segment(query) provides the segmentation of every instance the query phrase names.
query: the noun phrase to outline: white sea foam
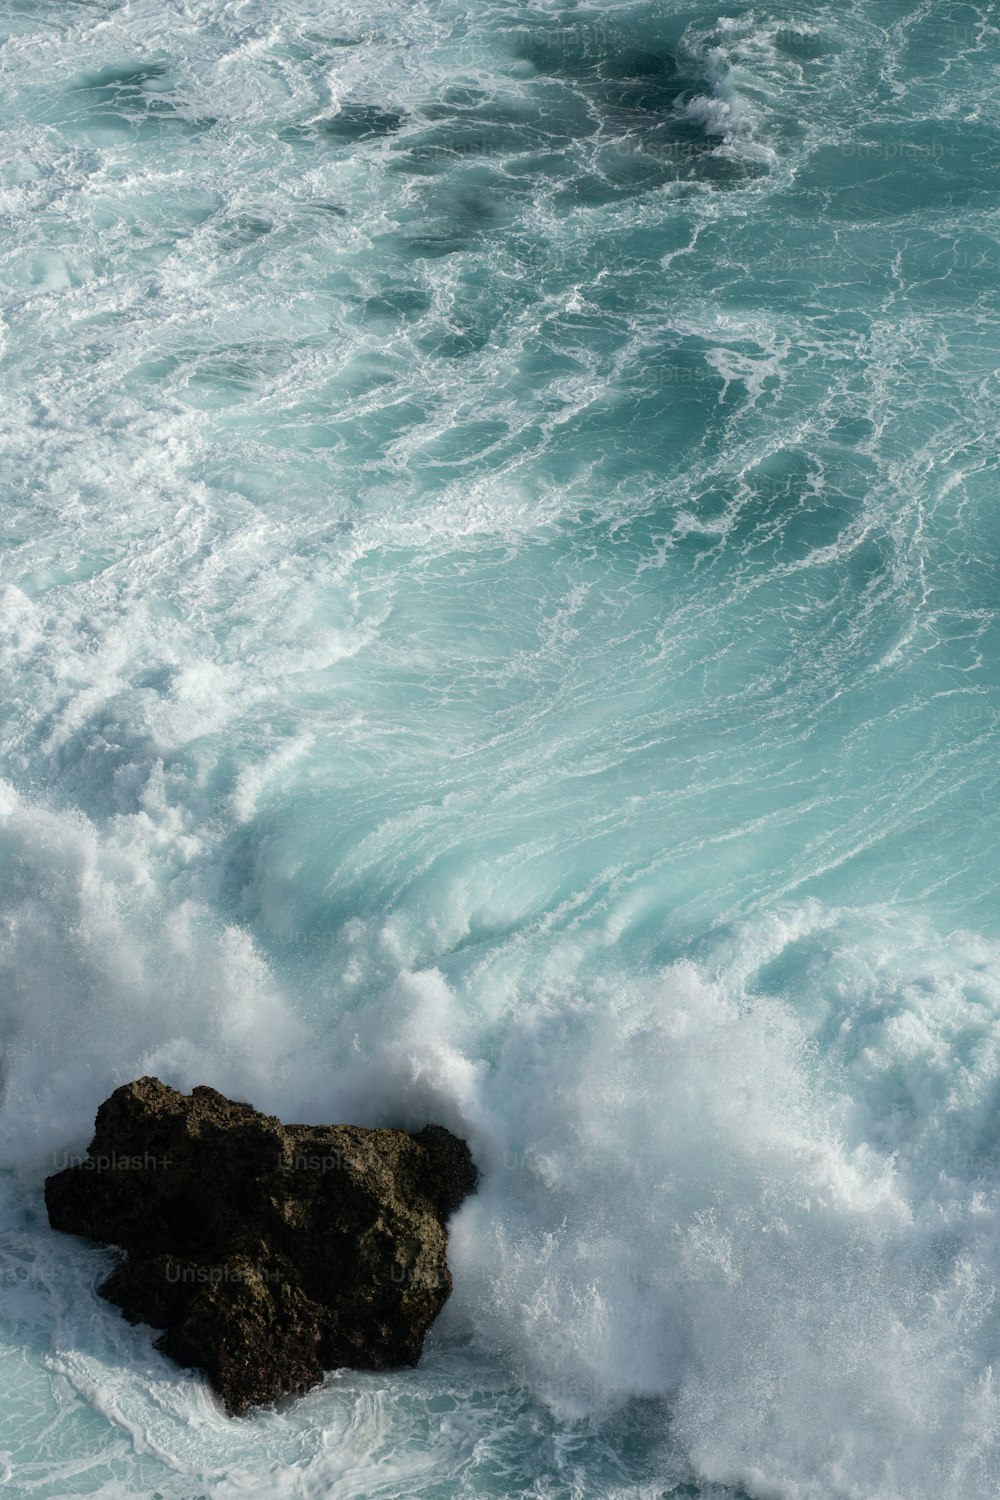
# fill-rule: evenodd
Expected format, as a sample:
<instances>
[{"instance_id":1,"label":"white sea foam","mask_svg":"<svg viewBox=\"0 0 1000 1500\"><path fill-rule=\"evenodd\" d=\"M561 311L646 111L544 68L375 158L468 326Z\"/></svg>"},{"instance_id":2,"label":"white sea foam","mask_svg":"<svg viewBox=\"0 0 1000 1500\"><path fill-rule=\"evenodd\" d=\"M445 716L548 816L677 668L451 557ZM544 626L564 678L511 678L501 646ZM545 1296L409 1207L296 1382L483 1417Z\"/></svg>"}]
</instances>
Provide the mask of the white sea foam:
<instances>
[{"instance_id":1,"label":"white sea foam","mask_svg":"<svg viewBox=\"0 0 1000 1500\"><path fill-rule=\"evenodd\" d=\"M0 600L0 1283L2 1298L0 1473L13 1494L425 1497L660 1500L665 1493L823 1500L962 1500L998 1489L1000 1444L995 1395L1000 954L996 945L995 276L990 161L995 110L959 23L928 10L884 31L860 4L801 17L629 5L586 11L258 3L81 4L63 13L24 1L3 22L2 466L6 498ZM455 1292L417 1372L332 1377L298 1405L229 1424L196 1376L175 1370L93 1293L111 1256L43 1229L40 1178L86 1143L97 1102L142 1071L186 1088L205 1081L289 1118L451 1126L471 1141L484 1181L452 1225Z\"/></svg>"},{"instance_id":2,"label":"white sea foam","mask_svg":"<svg viewBox=\"0 0 1000 1500\"><path fill-rule=\"evenodd\" d=\"M991 1385L998 1240L997 1191L981 1170L998 1148L991 1110L1000 1066L1000 956L993 945L959 935L944 947L927 932L812 906L746 925L698 960L674 964L652 980L567 981L520 994L487 970L467 994L432 972L405 978L319 1039L315 1021L293 1020L270 998L267 971L235 938L172 924L156 950L169 954L170 978L125 973L121 919L111 920L91 844L36 817L33 838L49 858L48 913L36 903L32 952L11 952L24 988L5 1016L11 1046L3 1123L8 1155L37 1170L51 1145L81 1147L95 1094L147 1067L185 1087L203 1076L290 1116L443 1121L468 1135L485 1173L480 1191L454 1221L450 1254L457 1281L442 1336L470 1338L480 1360L491 1350L564 1423L605 1421L635 1397L666 1403L653 1420L710 1478L780 1495L960 1496L992 1482L996 1404ZM3 1273L41 1322L58 1315L52 1368L140 1455L189 1476L204 1463L226 1466L229 1430L191 1380L153 1362L145 1335L120 1330L112 1312L87 1311L90 1263L71 1241L20 1239L25 1274ZM362 1377L350 1398L337 1380L267 1438L266 1418L250 1428L252 1452L266 1439L287 1464L311 1427L306 1494L318 1494L354 1463L363 1494L366 1456L390 1436L392 1416L378 1438L351 1410L375 1397ZM417 1446L374 1493L420 1484L431 1458ZM442 1460L481 1419L466 1398L459 1427L436 1438ZM75 850L74 898L51 875L67 864L68 839ZM117 994L150 994L146 1019L130 998L126 1032ZM797 977L785 999L768 998L782 967ZM153 956L150 937L127 941L132 964ZM70 918L77 938L73 965L58 928ZM157 1044L167 1006L180 1041ZM65 1011L39 1007L38 998L62 992ZM447 1357L433 1379L451 1390ZM327 1425L350 1422L328 1448ZM79 1000L82 967L91 1003Z\"/></svg>"}]
</instances>

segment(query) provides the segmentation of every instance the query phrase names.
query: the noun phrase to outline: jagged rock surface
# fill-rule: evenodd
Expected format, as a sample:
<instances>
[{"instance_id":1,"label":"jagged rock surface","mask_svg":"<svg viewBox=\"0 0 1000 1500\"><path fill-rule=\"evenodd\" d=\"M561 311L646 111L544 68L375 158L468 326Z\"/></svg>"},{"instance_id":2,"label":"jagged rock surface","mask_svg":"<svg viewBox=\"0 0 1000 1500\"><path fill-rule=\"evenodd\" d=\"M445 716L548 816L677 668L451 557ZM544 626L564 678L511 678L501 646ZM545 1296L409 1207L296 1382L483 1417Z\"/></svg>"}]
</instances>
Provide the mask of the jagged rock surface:
<instances>
[{"instance_id":1,"label":"jagged rock surface","mask_svg":"<svg viewBox=\"0 0 1000 1500\"><path fill-rule=\"evenodd\" d=\"M204 1369L232 1415L311 1386L331 1367L375 1369L416 1364L427 1330L450 1293L446 1221L478 1179L466 1144L438 1125L413 1134L393 1129L289 1125L203 1086L185 1095L148 1076L118 1088L100 1107L87 1160L47 1178L44 1195L52 1227L122 1248L126 1256L99 1290L129 1318L164 1330L157 1346L181 1364Z\"/></svg>"}]
</instances>

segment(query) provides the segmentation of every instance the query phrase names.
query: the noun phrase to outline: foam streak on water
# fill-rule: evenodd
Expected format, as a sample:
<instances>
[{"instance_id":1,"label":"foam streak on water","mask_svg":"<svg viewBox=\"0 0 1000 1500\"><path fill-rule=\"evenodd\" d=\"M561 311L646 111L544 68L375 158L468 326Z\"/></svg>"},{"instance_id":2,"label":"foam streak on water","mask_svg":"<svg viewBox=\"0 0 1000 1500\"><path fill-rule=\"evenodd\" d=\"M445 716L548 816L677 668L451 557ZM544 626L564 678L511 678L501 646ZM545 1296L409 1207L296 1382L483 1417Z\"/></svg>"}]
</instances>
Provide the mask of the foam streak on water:
<instances>
[{"instance_id":1,"label":"foam streak on water","mask_svg":"<svg viewBox=\"0 0 1000 1500\"><path fill-rule=\"evenodd\" d=\"M1000 1485L1000 1411L992 1369L1000 1344L1000 990L997 563L999 26L991 7L956 3L522 5L291 0L9 0L0 23L0 475L0 1309L0 1474L14 1495L384 1497L855 1500L968 1500ZM46 1230L40 1180L86 1142L96 1103L142 1071L185 1088L204 1081L291 1119L450 1126L472 1142L484 1183L453 1224L455 1292L416 1372L341 1374L289 1409L227 1422L197 1377L169 1367L93 1293L110 1257Z\"/></svg>"}]
</instances>

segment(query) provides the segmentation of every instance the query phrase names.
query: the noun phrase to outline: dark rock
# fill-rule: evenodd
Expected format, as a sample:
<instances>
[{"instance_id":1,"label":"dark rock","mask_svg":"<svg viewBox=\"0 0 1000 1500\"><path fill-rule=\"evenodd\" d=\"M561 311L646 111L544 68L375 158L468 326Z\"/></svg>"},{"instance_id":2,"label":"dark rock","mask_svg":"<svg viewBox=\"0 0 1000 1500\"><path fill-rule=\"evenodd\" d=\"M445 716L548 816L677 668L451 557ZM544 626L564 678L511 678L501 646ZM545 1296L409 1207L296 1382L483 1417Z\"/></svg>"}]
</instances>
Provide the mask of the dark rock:
<instances>
[{"instance_id":1,"label":"dark rock","mask_svg":"<svg viewBox=\"0 0 1000 1500\"><path fill-rule=\"evenodd\" d=\"M51 1225L122 1249L126 1256L99 1290L130 1319L165 1330L156 1345L181 1364L204 1369L232 1415L314 1384L334 1367L377 1369L416 1364L428 1328L450 1293L452 1281L446 1260L446 1220L476 1184L478 1175L466 1144L438 1125L428 1125L416 1135L393 1129L288 1125L202 1086L187 1096L147 1076L117 1089L100 1107L87 1161L48 1177L44 1191Z\"/></svg>"}]
</instances>

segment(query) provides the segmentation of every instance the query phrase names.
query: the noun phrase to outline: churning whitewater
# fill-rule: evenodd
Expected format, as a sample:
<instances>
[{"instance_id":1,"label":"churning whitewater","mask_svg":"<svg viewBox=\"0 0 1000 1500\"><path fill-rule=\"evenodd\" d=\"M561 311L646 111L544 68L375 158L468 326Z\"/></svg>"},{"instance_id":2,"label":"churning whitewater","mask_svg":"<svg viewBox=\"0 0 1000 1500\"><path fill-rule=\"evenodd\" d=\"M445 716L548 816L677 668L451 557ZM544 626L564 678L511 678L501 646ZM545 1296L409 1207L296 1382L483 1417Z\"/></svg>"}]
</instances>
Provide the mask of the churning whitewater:
<instances>
[{"instance_id":1,"label":"churning whitewater","mask_svg":"<svg viewBox=\"0 0 1000 1500\"><path fill-rule=\"evenodd\" d=\"M1 537L0 611L0 1474L12 1496L412 1500L968 1500L1000 1489L1000 787L1000 526L996 435L1000 427L1000 29L992 6L919 0L576 5L456 0L7 0L0 22ZM84 1152L98 1102L145 1072L185 1091L202 1082L288 1120L447 1127L470 1142L483 1181L451 1223L452 1295L414 1371L335 1374L300 1401L235 1422L95 1293L114 1257L46 1227L41 1180Z\"/></svg>"}]
</instances>

